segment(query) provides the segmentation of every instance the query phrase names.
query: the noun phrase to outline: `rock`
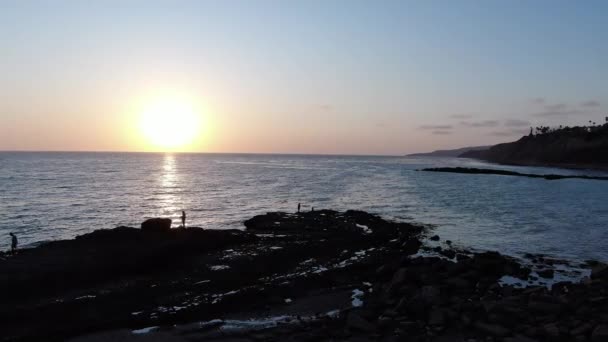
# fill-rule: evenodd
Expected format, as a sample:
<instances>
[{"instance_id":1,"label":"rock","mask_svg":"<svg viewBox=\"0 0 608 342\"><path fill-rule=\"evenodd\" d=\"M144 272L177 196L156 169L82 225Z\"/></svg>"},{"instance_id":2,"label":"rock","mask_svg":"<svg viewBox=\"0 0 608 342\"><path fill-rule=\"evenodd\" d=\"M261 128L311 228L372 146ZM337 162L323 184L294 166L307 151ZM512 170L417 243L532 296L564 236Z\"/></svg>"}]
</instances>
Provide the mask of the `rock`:
<instances>
[{"instance_id":1,"label":"rock","mask_svg":"<svg viewBox=\"0 0 608 342\"><path fill-rule=\"evenodd\" d=\"M560 333L559 327L558 327L556 323L551 323L543 325L543 328L546 334L553 339L557 339L559 337Z\"/></svg>"},{"instance_id":2,"label":"rock","mask_svg":"<svg viewBox=\"0 0 608 342\"><path fill-rule=\"evenodd\" d=\"M465 289L470 287L471 285L468 281L459 277L451 277L453 278L448 278L445 282L445 284L455 288L458 289Z\"/></svg>"},{"instance_id":3,"label":"rock","mask_svg":"<svg viewBox=\"0 0 608 342\"><path fill-rule=\"evenodd\" d=\"M431 239L429 240L434 241L439 241L440 239L441 238L437 235L435 235L429 238Z\"/></svg>"},{"instance_id":4,"label":"rock","mask_svg":"<svg viewBox=\"0 0 608 342\"><path fill-rule=\"evenodd\" d=\"M559 313L562 308L561 304L555 303L536 301L530 301L528 304L528 308L530 311L543 313L550 314L555 314Z\"/></svg>"},{"instance_id":5,"label":"rock","mask_svg":"<svg viewBox=\"0 0 608 342\"><path fill-rule=\"evenodd\" d=\"M583 335L587 334L593 327L591 324L587 323L585 324L583 324L571 330L570 333L572 336Z\"/></svg>"},{"instance_id":6,"label":"rock","mask_svg":"<svg viewBox=\"0 0 608 342\"><path fill-rule=\"evenodd\" d=\"M168 232L171 228L172 219L167 218L152 218L148 219L141 224L142 231L149 232Z\"/></svg>"},{"instance_id":7,"label":"rock","mask_svg":"<svg viewBox=\"0 0 608 342\"><path fill-rule=\"evenodd\" d=\"M450 249L445 249L441 251L440 254L450 259L452 259L456 257L456 252L454 250Z\"/></svg>"},{"instance_id":8,"label":"rock","mask_svg":"<svg viewBox=\"0 0 608 342\"><path fill-rule=\"evenodd\" d=\"M476 322L474 325L478 330L484 333L497 337L504 337L509 335L510 334L510 330L500 325L496 324L489 324L481 322Z\"/></svg>"},{"instance_id":9,"label":"rock","mask_svg":"<svg viewBox=\"0 0 608 342\"><path fill-rule=\"evenodd\" d=\"M592 267L591 272L591 278L594 279L604 278L608 278L608 264L598 263Z\"/></svg>"},{"instance_id":10,"label":"rock","mask_svg":"<svg viewBox=\"0 0 608 342\"><path fill-rule=\"evenodd\" d=\"M417 253L422 243L420 240L416 239L410 239L404 243L402 247L403 249L403 253L406 255L412 255Z\"/></svg>"},{"instance_id":11,"label":"rock","mask_svg":"<svg viewBox=\"0 0 608 342\"><path fill-rule=\"evenodd\" d=\"M391 281L389 284L387 289L389 293L394 293L402 284L406 279L407 269L405 268L401 268L395 272Z\"/></svg>"},{"instance_id":12,"label":"rock","mask_svg":"<svg viewBox=\"0 0 608 342\"><path fill-rule=\"evenodd\" d=\"M348 328L355 330L367 332L371 332L375 331L375 326L355 312L352 312L348 314L348 315L346 324Z\"/></svg>"},{"instance_id":13,"label":"rock","mask_svg":"<svg viewBox=\"0 0 608 342\"><path fill-rule=\"evenodd\" d=\"M543 269L545 270L541 270L537 271L537 274L541 277L549 279L552 279L554 276L554 270L552 269Z\"/></svg>"},{"instance_id":14,"label":"rock","mask_svg":"<svg viewBox=\"0 0 608 342\"><path fill-rule=\"evenodd\" d=\"M523 335L516 335L512 337L507 337L502 341L507 342L537 342L537 340L533 339Z\"/></svg>"},{"instance_id":15,"label":"rock","mask_svg":"<svg viewBox=\"0 0 608 342\"><path fill-rule=\"evenodd\" d=\"M436 307L431 310L429 315L428 324L432 326L443 326L445 323L445 316L443 310L440 309Z\"/></svg>"},{"instance_id":16,"label":"rock","mask_svg":"<svg viewBox=\"0 0 608 342\"><path fill-rule=\"evenodd\" d=\"M439 304L440 300L440 291L439 287L431 285L427 285L429 286L423 286L419 294L420 298L425 302L432 305L435 304Z\"/></svg>"},{"instance_id":17,"label":"rock","mask_svg":"<svg viewBox=\"0 0 608 342\"><path fill-rule=\"evenodd\" d=\"M605 325L598 325L593 331L591 335L591 338L592 342L599 342L608 341L608 325L603 324Z\"/></svg>"}]
</instances>

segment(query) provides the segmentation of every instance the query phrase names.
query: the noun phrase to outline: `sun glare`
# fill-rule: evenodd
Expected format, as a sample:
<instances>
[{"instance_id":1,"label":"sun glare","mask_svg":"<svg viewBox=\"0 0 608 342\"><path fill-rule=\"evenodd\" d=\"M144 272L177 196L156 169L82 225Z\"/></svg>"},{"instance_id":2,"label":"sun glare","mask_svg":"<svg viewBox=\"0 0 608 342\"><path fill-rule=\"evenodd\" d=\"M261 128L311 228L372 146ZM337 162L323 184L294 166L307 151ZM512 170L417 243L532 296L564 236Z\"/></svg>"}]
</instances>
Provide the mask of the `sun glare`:
<instances>
[{"instance_id":1,"label":"sun glare","mask_svg":"<svg viewBox=\"0 0 608 342\"><path fill-rule=\"evenodd\" d=\"M142 133L145 138L153 147L167 150L185 148L195 140L200 132L200 128L201 122L200 113L194 105L185 100L179 99L157 99L145 105L140 114L140 128Z\"/></svg>"}]
</instances>

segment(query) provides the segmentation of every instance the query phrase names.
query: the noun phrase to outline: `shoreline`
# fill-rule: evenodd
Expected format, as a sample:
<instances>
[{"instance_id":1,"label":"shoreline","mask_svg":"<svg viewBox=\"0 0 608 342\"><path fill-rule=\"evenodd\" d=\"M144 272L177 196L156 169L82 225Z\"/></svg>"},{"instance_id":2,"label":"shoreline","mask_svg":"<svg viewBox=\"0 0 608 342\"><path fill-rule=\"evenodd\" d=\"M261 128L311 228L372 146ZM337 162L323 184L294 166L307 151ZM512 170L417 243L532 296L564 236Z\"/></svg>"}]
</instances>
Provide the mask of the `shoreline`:
<instances>
[{"instance_id":1,"label":"shoreline","mask_svg":"<svg viewBox=\"0 0 608 342\"><path fill-rule=\"evenodd\" d=\"M406 336L414 341L485 339L496 341L594 341L604 337L608 315L603 294L608 298L608 268L602 263L587 264L591 276L580 283L559 282L562 261L530 254L531 265L525 265L513 258L494 252L473 252L455 247L421 226L384 220L378 216L359 211L340 212L321 210L297 214L275 212L256 216L244 222L246 230L207 230L195 228L148 231L127 227L95 231L70 240L49 242L0 261L0 296L3 304L0 314L5 341L54 340L95 341L105 336L110 339L154 339L227 341L237 338L245 340L281 340L289 336L296 340L350 340L354 338L391 341ZM524 287L526 281L537 284Z\"/></svg>"}]
</instances>

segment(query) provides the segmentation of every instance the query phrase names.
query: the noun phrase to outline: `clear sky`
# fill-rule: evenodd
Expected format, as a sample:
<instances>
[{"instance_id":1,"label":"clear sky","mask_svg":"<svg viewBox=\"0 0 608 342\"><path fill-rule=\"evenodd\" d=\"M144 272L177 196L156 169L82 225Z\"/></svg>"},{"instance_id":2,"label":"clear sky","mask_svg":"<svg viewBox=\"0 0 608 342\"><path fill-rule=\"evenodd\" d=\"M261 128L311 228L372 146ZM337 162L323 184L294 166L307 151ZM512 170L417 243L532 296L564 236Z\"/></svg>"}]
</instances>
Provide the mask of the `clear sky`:
<instances>
[{"instance_id":1,"label":"clear sky","mask_svg":"<svg viewBox=\"0 0 608 342\"><path fill-rule=\"evenodd\" d=\"M335 153L354 154L396 154L515 140L532 125L586 124L589 120L602 121L608 114L608 1L327 1L39 1L0 0L0 150L80 150L145 151L163 149L141 133L142 120L158 128L155 134L174 136L196 125L195 136L175 149L204 152ZM170 98L180 107L192 108L198 120L187 119L156 104ZM156 113L154 118L140 119L145 111Z\"/></svg>"}]
</instances>

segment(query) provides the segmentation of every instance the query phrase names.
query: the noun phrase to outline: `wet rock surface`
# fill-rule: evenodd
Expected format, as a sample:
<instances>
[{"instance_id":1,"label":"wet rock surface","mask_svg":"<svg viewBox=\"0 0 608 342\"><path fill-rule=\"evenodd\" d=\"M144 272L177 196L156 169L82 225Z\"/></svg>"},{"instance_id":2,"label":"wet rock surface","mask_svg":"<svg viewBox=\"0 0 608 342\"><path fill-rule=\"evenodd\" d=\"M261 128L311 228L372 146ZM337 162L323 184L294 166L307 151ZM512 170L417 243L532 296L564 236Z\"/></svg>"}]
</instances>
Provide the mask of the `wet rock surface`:
<instances>
[{"instance_id":1,"label":"wet rock surface","mask_svg":"<svg viewBox=\"0 0 608 342\"><path fill-rule=\"evenodd\" d=\"M174 341L266 341L270 340L317 341L329 340L376 341L604 341L608 333L608 276L605 265L593 262L594 274L580 283L558 282L550 288L543 286L518 287L499 283L503 275L525 280L533 276L530 268L513 259L494 252L475 253L457 249L446 243L443 247L424 247L426 231L420 226L386 221L377 216L358 211L339 212L323 210L298 214L273 213L257 216L245 222L246 230L215 231L196 228L149 231L125 227L96 231L73 240L52 242L0 260L0 335L3 341L54 340L93 341L123 340Z\"/></svg>"}]
</instances>

